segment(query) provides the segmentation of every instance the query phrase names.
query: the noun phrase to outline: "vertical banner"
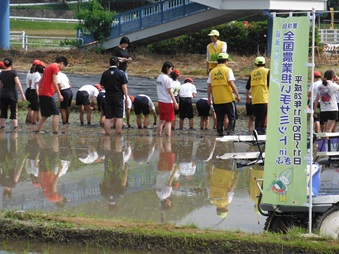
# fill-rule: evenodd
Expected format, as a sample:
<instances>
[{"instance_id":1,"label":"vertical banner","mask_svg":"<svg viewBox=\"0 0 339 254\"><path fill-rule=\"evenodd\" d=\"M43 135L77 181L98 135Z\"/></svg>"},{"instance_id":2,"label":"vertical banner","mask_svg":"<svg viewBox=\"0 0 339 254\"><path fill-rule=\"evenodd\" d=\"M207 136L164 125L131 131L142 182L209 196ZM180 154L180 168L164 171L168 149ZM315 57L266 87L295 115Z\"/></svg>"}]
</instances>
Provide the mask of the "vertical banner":
<instances>
[{"instance_id":1,"label":"vertical banner","mask_svg":"<svg viewBox=\"0 0 339 254\"><path fill-rule=\"evenodd\" d=\"M281 18L275 17L273 20L273 31L270 73L269 95L267 133L265 154L264 179L263 202L273 204L303 206L307 201L307 176L306 172L307 164L307 116L306 112L307 106L309 32L310 24L309 17L295 17Z\"/></svg>"}]
</instances>

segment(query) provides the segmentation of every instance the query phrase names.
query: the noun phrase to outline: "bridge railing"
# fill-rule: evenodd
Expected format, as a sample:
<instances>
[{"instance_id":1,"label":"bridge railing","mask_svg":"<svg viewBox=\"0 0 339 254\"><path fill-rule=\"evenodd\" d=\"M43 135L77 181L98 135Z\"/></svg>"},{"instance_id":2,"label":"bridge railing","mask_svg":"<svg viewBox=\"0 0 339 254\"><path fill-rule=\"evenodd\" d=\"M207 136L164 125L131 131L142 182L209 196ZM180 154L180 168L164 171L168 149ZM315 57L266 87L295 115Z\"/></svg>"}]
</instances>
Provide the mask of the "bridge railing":
<instances>
[{"instance_id":1,"label":"bridge railing","mask_svg":"<svg viewBox=\"0 0 339 254\"><path fill-rule=\"evenodd\" d=\"M108 39L115 38L128 33L135 32L140 30L158 25L166 22L174 20L209 9L210 7L187 0L167 0L151 4L116 15L112 24L110 35ZM85 36L84 39L84 43L86 44L94 40L92 38Z\"/></svg>"},{"instance_id":2,"label":"bridge railing","mask_svg":"<svg viewBox=\"0 0 339 254\"><path fill-rule=\"evenodd\" d=\"M320 36L320 39L322 43L339 44L339 29L319 29L318 32Z\"/></svg>"}]
</instances>

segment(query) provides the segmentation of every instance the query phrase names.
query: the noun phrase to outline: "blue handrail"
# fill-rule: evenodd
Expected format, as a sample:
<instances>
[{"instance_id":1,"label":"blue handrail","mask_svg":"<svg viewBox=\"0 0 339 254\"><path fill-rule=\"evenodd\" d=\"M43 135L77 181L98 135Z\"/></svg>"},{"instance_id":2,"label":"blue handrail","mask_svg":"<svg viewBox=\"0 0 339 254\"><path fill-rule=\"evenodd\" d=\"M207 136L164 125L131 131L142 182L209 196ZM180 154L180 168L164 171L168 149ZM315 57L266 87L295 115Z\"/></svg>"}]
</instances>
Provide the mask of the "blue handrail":
<instances>
[{"instance_id":1,"label":"blue handrail","mask_svg":"<svg viewBox=\"0 0 339 254\"><path fill-rule=\"evenodd\" d=\"M114 20L111 28L110 35L107 39L115 38L130 33L171 21L190 15L194 14L210 9L210 7L187 0L162 0L162 1L131 10L114 16ZM85 38L84 37L85 43L89 43L91 41L89 37Z\"/></svg>"}]
</instances>

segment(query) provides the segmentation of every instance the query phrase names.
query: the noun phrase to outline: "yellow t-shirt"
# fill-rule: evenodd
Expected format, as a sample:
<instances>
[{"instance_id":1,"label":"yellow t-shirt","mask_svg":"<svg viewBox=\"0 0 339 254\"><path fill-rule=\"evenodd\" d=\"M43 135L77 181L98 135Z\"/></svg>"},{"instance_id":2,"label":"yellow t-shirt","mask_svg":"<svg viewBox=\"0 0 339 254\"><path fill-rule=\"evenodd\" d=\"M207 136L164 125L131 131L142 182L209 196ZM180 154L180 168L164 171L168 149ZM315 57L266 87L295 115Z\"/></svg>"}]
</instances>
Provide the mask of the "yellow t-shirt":
<instances>
[{"instance_id":1,"label":"yellow t-shirt","mask_svg":"<svg viewBox=\"0 0 339 254\"><path fill-rule=\"evenodd\" d=\"M212 69L210 73L212 93L213 99L213 103L218 104L222 104L231 102L235 100L235 98L233 94L231 86L229 84L228 79L228 75L230 70L229 66L228 68L225 64L219 64L213 69Z\"/></svg>"},{"instance_id":2,"label":"yellow t-shirt","mask_svg":"<svg viewBox=\"0 0 339 254\"><path fill-rule=\"evenodd\" d=\"M266 68L262 66L263 67L259 67L251 72L251 83L250 83L252 91L252 104L259 104L268 103L269 90L267 82L268 72L269 74L269 69Z\"/></svg>"}]
</instances>

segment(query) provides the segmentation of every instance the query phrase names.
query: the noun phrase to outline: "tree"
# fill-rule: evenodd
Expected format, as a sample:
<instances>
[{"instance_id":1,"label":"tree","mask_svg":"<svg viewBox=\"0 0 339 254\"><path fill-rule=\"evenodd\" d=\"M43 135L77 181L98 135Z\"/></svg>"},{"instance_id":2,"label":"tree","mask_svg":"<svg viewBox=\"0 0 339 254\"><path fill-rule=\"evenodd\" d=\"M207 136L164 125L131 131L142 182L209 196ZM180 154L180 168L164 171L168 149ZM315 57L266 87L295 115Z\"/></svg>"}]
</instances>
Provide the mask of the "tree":
<instances>
[{"instance_id":1,"label":"tree","mask_svg":"<svg viewBox=\"0 0 339 254\"><path fill-rule=\"evenodd\" d=\"M110 30L112 25L113 19L113 13L104 10L104 9L98 1L99 0L91 0L89 9L85 10L80 10L76 15L79 20L79 25L78 23L77 28L85 35L89 35L93 36L93 39L101 43L110 35Z\"/></svg>"}]
</instances>

